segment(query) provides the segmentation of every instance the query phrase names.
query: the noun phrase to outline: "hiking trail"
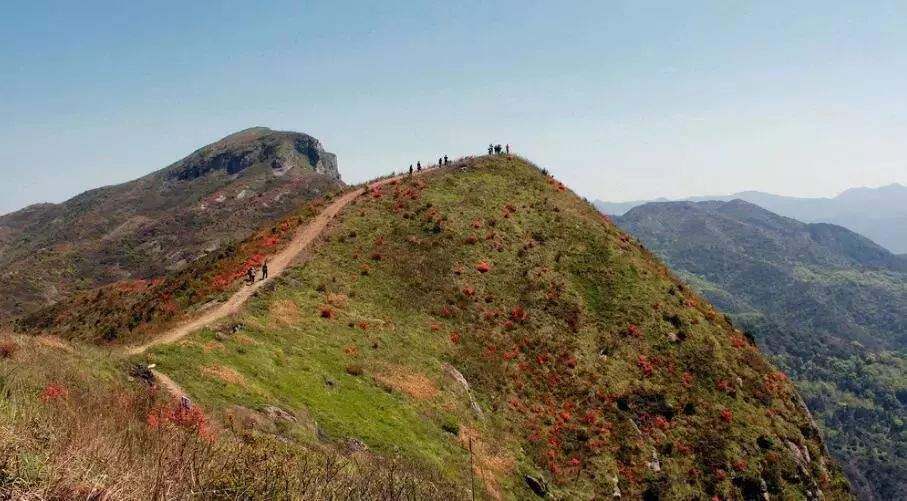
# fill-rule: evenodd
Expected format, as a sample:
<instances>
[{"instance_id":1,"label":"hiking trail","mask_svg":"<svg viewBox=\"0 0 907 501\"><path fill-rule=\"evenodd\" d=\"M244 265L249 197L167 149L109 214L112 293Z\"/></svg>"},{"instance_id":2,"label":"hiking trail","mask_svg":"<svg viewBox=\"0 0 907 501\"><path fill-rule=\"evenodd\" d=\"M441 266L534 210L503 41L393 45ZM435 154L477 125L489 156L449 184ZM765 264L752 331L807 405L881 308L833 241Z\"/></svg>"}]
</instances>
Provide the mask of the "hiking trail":
<instances>
[{"instance_id":1,"label":"hiking trail","mask_svg":"<svg viewBox=\"0 0 907 501\"><path fill-rule=\"evenodd\" d=\"M205 312L199 316L174 327L144 344L126 348L126 355L140 355L155 346L176 342L191 333L238 312L243 305L255 292L275 278L281 276L291 263L319 237L332 219L351 202L370 189L407 177L407 173L377 181L343 195L334 201L306 225L298 229L290 243L268 261L269 278L257 281L251 285L244 285L225 302ZM412 175L416 176L437 170L440 168L431 168Z\"/></svg>"}]
</instances>

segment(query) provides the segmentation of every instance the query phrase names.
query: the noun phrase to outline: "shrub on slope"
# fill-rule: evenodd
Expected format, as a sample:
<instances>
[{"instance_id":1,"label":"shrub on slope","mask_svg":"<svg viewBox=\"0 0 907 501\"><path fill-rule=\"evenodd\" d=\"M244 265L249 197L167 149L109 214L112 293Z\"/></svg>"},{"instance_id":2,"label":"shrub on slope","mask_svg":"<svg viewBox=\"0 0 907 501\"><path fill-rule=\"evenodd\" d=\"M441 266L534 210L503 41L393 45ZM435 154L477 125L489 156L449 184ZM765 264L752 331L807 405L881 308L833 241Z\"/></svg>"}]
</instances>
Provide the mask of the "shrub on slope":
<instances>
[{"instance_id":1,"label":"shrub on slope","mask_svg":"<svg viewBox=\"0 0 907 501\"><path fill-rule=\"evenodd\" d=\"M400 454L438 469L451 478L472 481L493 497L522 497L542 488L564 497L609 497L618 491L631 498L754 497L765 493L784 498L849 498L847 483L827 456L818 433L792 385L723 316L670 275L662 264L563 186L522 161L511 157L470 159L452 169L378 188L346 210L308 263L252 303L235 322L238 333L202 331L181 344L157 348L149 357L210 408L279 406L308 414L317 425L317 433L292 428L281 433L296 440L341 443L356 438L382 454ZM213 377L206 367L227 368L240 378Z\"/></svg>"},{"instance_id":2,"label":"shrub on slope","mask_svg":"<svg viewBox=\"0 0 907 501\"><path fill-rule=\"evenodd\" d=\"M308 203L295 213L278 221L266 225L244 240L230 244L196 261L184 270L168 276L149 280L135 280L118 282L107 286L77 294L55 305L43 308L19 320L17 327L24 332L52 334L68 339L95 342L134 341L158 331L196 311L198 307L211 301L225 298L239 287L250 267L260 268L263 262L276 253L293 237L297 229L312 219L324 206L324 201L320 199Z\"/></svg>"},{"instance_id":3,"label":"shrub on slope","mask_svg":"<svg viewBox=\"0 0 907 501\"><path fill-rule=\"evenodd\" d=\"M365 455L349 456L318 448L304 448L282 442L274 437L251 434L234 434L208 418L200 406L185 407L156 388L124 378L127 367L113 360L105 350L89 346L68 345L55 339L5 335L0 335L0 346L17 346L0 359L0 447L0 492L4 499L247 499L394 499L463 498L462 489L438 479L436 475L402 461Z\"/></svg>"}]
</instances>

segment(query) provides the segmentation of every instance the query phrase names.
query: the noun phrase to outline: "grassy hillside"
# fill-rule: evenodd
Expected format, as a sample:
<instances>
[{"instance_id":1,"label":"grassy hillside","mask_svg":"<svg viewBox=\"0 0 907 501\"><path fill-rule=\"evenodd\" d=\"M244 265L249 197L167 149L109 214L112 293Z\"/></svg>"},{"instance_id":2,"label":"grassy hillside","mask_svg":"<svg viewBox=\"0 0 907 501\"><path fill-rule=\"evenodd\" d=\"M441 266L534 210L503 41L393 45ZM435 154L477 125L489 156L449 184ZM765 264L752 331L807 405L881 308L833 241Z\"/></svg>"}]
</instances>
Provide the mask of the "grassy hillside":
<instances>
[{"instance_id":1,"label":"grassy hillside","mask_svg":"<svg viewBox=\"0 0 907 501\"><path fill-rule=\"evenodd\" d=\"M835 225L800 223L739 200L732 202L670 203L649 204L632 210L617 222L657 252L692 285L754 336L781 368L794 379L822 427L832 452L841 460L857 492L864 499L901 499L907 496L907 338L907 271L902 260L861 236Z\"/></svg>"},{"instance_id":2,"label":"grassy hillside","mask_svg":"<svg viewBox=\"0 0 907 501\"><path fill-rule=\"evenodd\" d=\"M287 443L272 435L236 432L209 417L200 407L184 408L155 386L148 387L130 364L102 349L87 345L61 343L57 338L0 335L0 389L5 397L0 402L0 492L4 499L263 499L284 499L289 491L297 499L409 499L464 498L463 489L440 478L436 473L394 457L384 458L366 452L340 453L323 447L303 447Z\"/></svg>"},{"instance_id":3,"label":"grassy hillside","mask_svg":"<svg viewBox=\"0 0 907 501\"><path fill-rule=\"evenodd\" d=\"M792 385L722 316L669 274L665 267L579 198L529 164L509 157L471 159L453 169L376 189L345 210L307 262L254 299L238 317L144 356L224 422L310 445L370 450L383 456L404 458L492 497L526 498L534 487L562 498L610 497L618 491L629 499L743 498L760 497L763 491L783 499L849 498L847 482L826 455L819 436ZM275 408L294 418L272 420Z\"/></svg>"},{"instance_id":4,"label":"grassy hillside","mask_svg":"<svg viewBox=\"0 0 907 501\"><path fill-rule=\"evenodd\" d=\"M270 222L245 239L225 245L220 249L198 260L183 270L156 279L119 281L104 287L77 293L53 305L42 308L17 320L16 328L24 332L55 335L65 339L97 343L111 343L138 342L193 315L213 302L222 301L243 284L248 270L253 267L257 268L288 244L299 227L308 223L332 197L328 196L311 201L281 220Z\"/></svg>"},{"instance_id":5,"label":"grassy hillside","mask_svg":"<svg viewBox=\"0 0 907 501\"><path fill-rule=\"evenodd\" d=\"M0 217L0 304L0 323L68 298L73 293L121 281L154 279L185 268L189 263L232 242L247 237L262 224L284 217L307 201L341 188L334 155L325 151L316 139L303 134L254 128L237 133L202 148L170 166L131 182L91 190L60 204L42 204Z\"/></svg>"}]
</instances>

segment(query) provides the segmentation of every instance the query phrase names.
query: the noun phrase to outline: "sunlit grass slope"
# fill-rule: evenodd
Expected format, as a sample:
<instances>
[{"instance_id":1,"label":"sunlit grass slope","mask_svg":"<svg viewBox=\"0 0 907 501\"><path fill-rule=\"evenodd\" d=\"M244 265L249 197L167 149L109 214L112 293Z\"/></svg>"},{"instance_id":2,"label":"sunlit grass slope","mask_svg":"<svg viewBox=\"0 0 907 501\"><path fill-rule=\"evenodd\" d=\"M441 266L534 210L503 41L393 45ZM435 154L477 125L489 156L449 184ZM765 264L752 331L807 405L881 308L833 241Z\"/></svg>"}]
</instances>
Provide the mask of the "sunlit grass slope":
<instances>
[{"instance_id":1,"label":"sunlit grass slope","mask_svg":"<svg viewBox=\"0 0 907 501\"><path fill-rule=\"evenodd\" d=\"M558 182L519 158L499 156L467 160L452 168L373 190L343 211L306 262L253 300L242 314L219 327L192 335L179 344L157 348L147 356L206 407L233 421L241 414L279 406L300 418L271 431L304 443L364 444L375 452L415 460L491 497L531 497L533 487L562 498L610 497L618 491L630 499L742 498L768 493L783 499L849 498L847 483L828 459L819 436L793 387L725 318L671 276L656 259Z\"/></svg>"}]
</instances>

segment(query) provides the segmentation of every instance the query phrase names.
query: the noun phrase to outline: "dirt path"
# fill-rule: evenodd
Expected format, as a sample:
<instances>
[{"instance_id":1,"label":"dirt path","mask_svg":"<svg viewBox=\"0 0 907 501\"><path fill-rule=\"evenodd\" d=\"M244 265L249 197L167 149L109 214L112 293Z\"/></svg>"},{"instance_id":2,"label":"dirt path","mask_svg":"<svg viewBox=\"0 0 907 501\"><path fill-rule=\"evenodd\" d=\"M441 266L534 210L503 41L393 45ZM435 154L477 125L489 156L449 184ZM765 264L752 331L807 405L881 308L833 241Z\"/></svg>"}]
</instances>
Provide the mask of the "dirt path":
<instances>
[{"instance_id":1,"label":"dirt path","mask_svg":"<svg viewBox=\"0 0 907 501\"><path fill-rule=\"evenodd\" d=\"M268 260L269 278L256 282L252 285L245 285L225 302L197 317L177 326L144 344L131 347L126 350L127 355L138 355L157 345L172 343L212 323L238 312L243 304L258 290L274 278L280 276L289 265L319 236L334 217L351 202L365 192L365 187L345 194L330 204L308 224L300 228L287 247ZM386 184L406 176L400 175L375 182L368 185L369 188ZM437 169L425 169L420 175Z\"/></svg>"},{"instance_id":2,"label":"dirt path","mask_svg":"<svg viewBox=\"0 0 907 501\"><path fill-rule=\"evenodd\" d=\"M151 372L154 376L155 383L167 390L173 397L180 398L188 395L182 387L167 375L157 370L151 370Z\"/></svg>"}]
</instances>

